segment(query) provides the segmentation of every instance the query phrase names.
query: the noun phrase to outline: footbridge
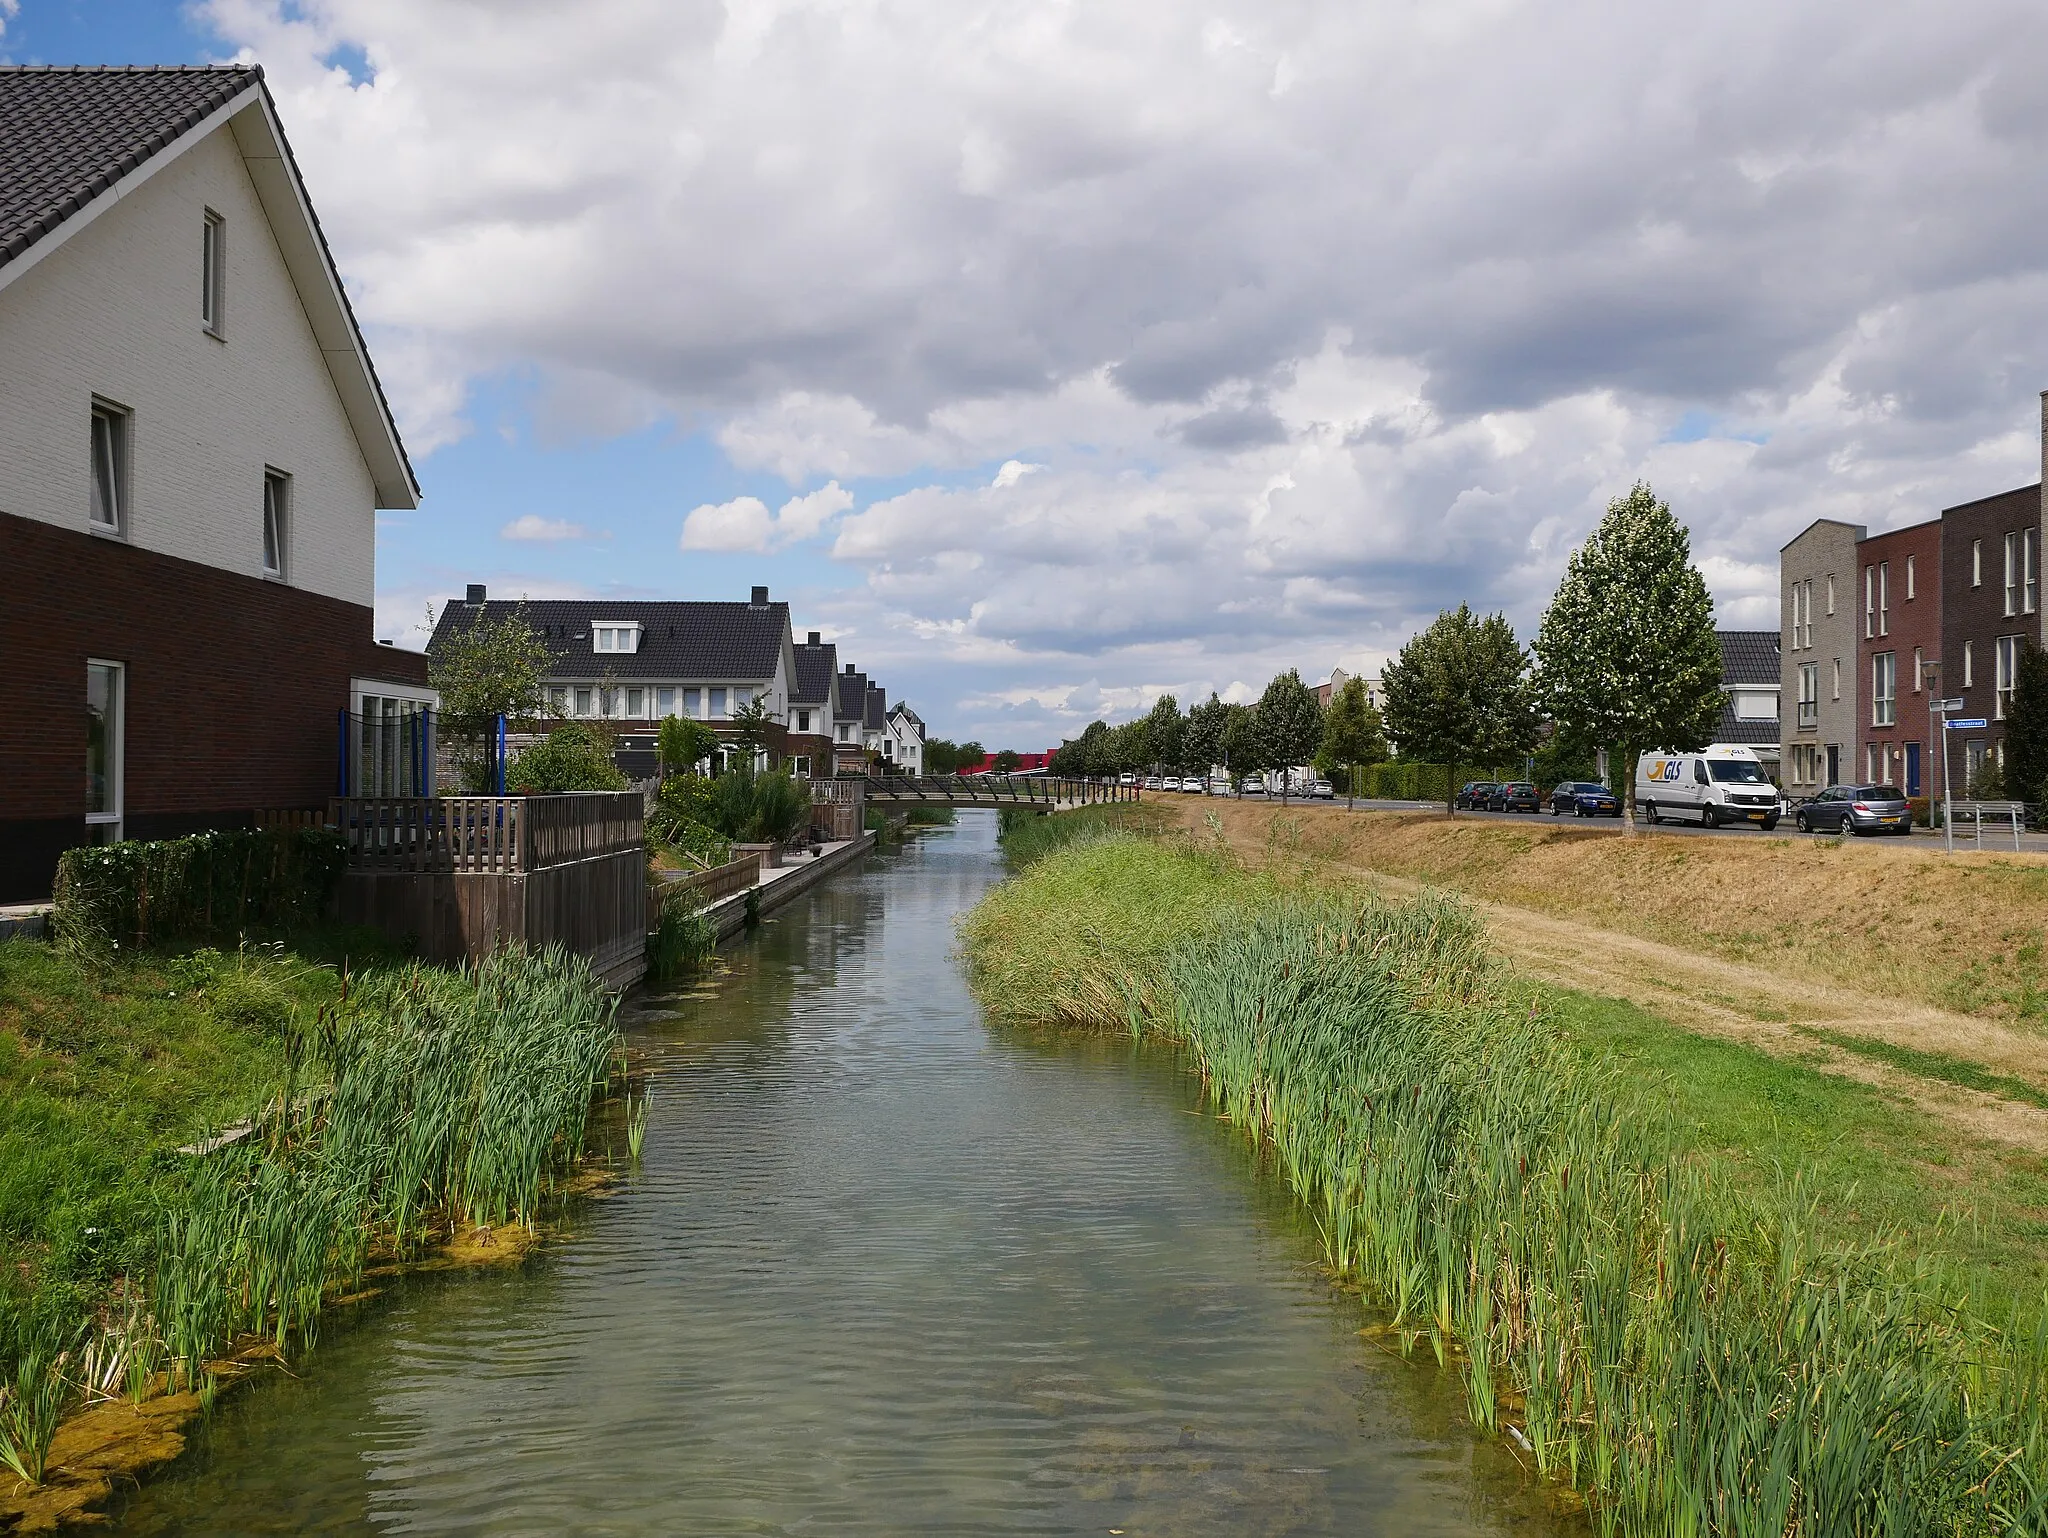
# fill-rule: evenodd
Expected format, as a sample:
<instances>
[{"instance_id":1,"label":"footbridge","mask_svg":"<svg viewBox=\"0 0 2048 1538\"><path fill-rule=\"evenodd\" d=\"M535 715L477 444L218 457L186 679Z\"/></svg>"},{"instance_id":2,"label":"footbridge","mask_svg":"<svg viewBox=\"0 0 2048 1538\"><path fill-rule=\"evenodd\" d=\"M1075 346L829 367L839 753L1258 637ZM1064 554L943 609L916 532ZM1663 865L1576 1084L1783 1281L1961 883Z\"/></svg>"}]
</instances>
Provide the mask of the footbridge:
<instances>
[{"instance_id":1,"label":"footbridge","mask_svg":"<svg viewBox=\"0 0 2048 1538\"><path fill-rule=\"evenodd\" d=\"M933 776L871 776L857 780L818 782L820 786L846 787L872 805L903 807L925 805L959 808L1013 807L1047 814L1095 804L1138 801L1139 787L1081 779L1031 775L978 774Z\"/></svg>"}]
</instances>

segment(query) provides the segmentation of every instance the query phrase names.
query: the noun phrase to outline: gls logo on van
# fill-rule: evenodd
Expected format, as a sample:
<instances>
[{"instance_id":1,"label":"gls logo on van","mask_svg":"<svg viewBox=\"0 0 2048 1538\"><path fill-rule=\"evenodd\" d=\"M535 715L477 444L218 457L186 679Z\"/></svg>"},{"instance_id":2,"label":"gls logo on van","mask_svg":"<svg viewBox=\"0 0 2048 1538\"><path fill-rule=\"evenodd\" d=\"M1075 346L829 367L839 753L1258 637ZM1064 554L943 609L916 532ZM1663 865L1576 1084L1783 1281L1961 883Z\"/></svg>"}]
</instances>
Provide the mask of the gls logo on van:
<instances>
[{"instance_id":1,"label":"gls logo on van","mask_svg":"<svg viewBox=\"0 0 2048 1538\"><path fill-rule=\"evenodd\" d=\"M1653 764L1645 778L1652 782L1675 783L1681 778L1681 763L1675 760L1669 760Z\"/></svg>"}]
</instances>

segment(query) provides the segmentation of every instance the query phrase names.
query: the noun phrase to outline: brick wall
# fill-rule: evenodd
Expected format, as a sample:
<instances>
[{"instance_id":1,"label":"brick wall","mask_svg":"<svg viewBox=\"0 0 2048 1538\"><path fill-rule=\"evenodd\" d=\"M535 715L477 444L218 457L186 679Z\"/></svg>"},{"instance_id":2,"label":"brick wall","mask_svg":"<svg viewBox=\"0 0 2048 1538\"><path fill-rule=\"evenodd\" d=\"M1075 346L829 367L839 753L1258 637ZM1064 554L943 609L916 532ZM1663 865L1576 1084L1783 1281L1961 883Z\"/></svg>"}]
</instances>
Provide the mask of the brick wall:
<instances>
[{"instance_id":1,"label":"brick wall","mask_svg":"<svg viewBox=\"0 0 2048 1538\"><path fill-rule=\"evenodd\" d=\"M1854 603L1858 640L1856 693L1860 747L1854 765L1843 768L1851 781L1874 777L1905 787L1910 794L1921 795L1938 776L1939 743L1929 733L1928 694L1922 686L1915 658L1937 664L1942 658L1942 521L1935 520L1866 539L1857 546ZM1885 727L1875 723L1874 662L1883 653L1895 659L1894 723ZM1880 568L1886 573L1888 600L1882 613L1873 617L1865 614L1866 579Z\"/></svg>"},{"instance_id":2,"label":"brick wall","mask_svg":"<svg viewBox=\"0 0 2048 1538\"><path fill-rule=\"evenodd\" d=\"M0 865L0 902L46 896L57 853L84 839L85 670L88 657L126 664L125 809L129 836L152 837L244 822L252 809L321 805L334 787L337 726L354 675L424 684L425 658L374 644L370 608L0 512L0 567L8 584L0 616Z\"/></svg>"},{"instance_id":3,"label":"brick wall","mask_svg":"<svg viewBox=\"0 0 2048 1538\"><path fill-rule=\"evenodd\" d=\"M1942 517L1943 541L1943 688L1947 696L1965 701L1959 716L1986 719L1986 729L1950 733L1957 794L1962 794L1968 766L1974 756L2001 756L2004 731L1995 700L1996 646L2000 636L2038 634L2040 614L2008 617L2004 613L2004 537L2009 531L2041 527L2041 486L2033 485L1945 510ZM1964 648L1969 647L1969 682L1965 682Z\"/></svg>"}]
</instances>

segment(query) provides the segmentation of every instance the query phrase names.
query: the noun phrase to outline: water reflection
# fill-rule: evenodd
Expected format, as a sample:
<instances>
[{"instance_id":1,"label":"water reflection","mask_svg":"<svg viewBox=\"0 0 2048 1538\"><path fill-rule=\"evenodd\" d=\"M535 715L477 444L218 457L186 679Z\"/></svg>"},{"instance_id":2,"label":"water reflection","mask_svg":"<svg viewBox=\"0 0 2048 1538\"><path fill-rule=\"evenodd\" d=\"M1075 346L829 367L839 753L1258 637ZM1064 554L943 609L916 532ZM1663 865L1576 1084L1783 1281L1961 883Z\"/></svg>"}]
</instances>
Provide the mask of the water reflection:
<instances>
[{"instance_id":1,"label":"water reflection","mask_svg":"<svg viewBox=\"0 0 2048 1538\"><path fill-rule=\"evenodd\" d=\"M991 817L975 816L828 886L765 926L710 989L637 1012L632 1029L658 1070L645 1165L624 1190L575 1216L575 1237L517 1273L409 1283L323 1343L301 1372L230 1401L176 1475L144 1491L125 1519L133 1532L1052 1533L1207 1534L1556 1532L1506 1453L1462 1428L1454 1384L1361 1342L1357 1309L1330 1293L1299 1215L1241 1142L1201 1109L1195 1088L1171 1056L1125 1043L986 1029L952 960L953 922L997 876Z\"/></svg>"}]
</instances>

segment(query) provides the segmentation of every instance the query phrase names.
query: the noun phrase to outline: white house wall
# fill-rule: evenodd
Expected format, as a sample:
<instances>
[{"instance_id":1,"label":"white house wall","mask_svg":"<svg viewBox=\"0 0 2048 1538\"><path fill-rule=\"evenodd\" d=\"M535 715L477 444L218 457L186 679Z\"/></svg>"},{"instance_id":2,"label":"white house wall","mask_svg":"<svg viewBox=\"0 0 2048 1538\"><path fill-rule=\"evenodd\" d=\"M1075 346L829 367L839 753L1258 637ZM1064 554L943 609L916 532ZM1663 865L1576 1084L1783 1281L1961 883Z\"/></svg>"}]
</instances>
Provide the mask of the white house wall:
<instances>
[{"instance_id":1,"label":"white house wall","mask_svg":"<svg viewBox=\"0 0 2048 1538\"><path fill-rule=\"evenodd\" d=\"M266 467L292 476L285 579L289 584L367 607L373 598L376 488L230 129L223 125L187 150L0 293L0 510L79 531L89 531L91 407L96 395L131 410L127 538L139 547L260 578L263 564L262 509ZM224 341L207 334L200 319L202 224L208 207L225 219Z\"/></svg>"}]
</instances>

